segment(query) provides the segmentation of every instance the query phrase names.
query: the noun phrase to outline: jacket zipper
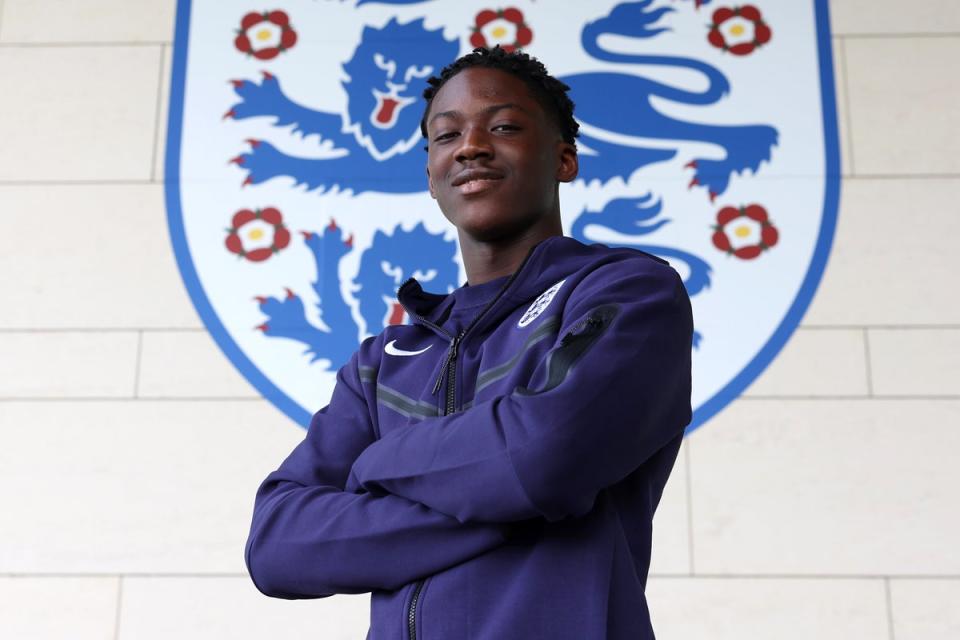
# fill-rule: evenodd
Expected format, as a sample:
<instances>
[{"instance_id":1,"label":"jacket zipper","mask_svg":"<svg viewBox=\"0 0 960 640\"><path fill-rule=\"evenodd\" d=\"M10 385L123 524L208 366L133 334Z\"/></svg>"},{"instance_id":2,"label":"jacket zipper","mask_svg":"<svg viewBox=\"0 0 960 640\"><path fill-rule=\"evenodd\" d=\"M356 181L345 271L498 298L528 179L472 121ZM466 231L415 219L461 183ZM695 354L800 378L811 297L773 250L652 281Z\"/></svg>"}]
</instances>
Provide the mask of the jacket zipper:
<instances>
[{"instance_id":1,"label":"jacket zipper","mask_svg":"<svg viewBox=\"0 0 960 640\"><path fill-rule=\"evenodd\" d=\"M443 416L456 413L455 392L456 360L460 343L468 332L472 329L501 298L512 285L533 253L532 248L521 264L497 294L470 323L467 327L455 336L418 314L409 314L418 321L435 332L450 339L450 345L446 355L444 364L436 381L432 393L437 394L445 376L447 381L446 396ZM408 609L408 628L409 640L416 640L416 614L419 598L426 580L420 580L416 585ZM414 279L412 278L399 287L401 288Z\"/></svg>"},{"instance_id":2,"label":"jacket zipper","mask_svg":"<svg viewBox=\"0 0 960 640\"><path fill-rule=\"evenodd\" d=\"M467 330L463 330L452 338L441 373L435 384L433 393L437 392L445 374L447 380L446 401L444 409L444 416L455 412L455 380L456 362L459 344ZM416 612L420 594L426 580L422 580L417 583L411 599L408 611L408 631L410 640L416 640ZM434 329L448 335L448 333L437 326L433 325ZM433 324L418 316L419 320L429 326Z\"/></svg>"},{"instance_id":3,"label":"jacket zipper","mask_svg":"<svg viewBox=\"0 0 960 640\"><path fill-rule=\"evenodd\" d=\"M421 580L417 584L413 593L408 612L408 628L410 640L416 640L416 612L419 596L425 581Z\"/></svg>"},{"instance_id":4,"label":"jacket zipper","mask_svg":"<svg viewBox=\"0 0 960 640\"><path fill-rule=\"evenodd\" d=\"M444 416L455 412L455 366L459 343L467 331L465 329L452 338L441 373L436 382L433 393L437 392L446 372L447 381L446 402L444 410ZM408 611L408 630L410 640L416 640L416 612L420 594L426 580L422 580L417 583L411 599ZM434 325L434 329L448 335L447 332ZM418 316L418 319L428 325L433 324Z\"/></svg>"},{"instance_id":5,"label":"jacket zipper","mask_svg":"<svg viewBox=\"0 0 960 640\"><path fill-rule=\"evenodd\" d=\"M447 380L446 403L444 415L448 415L456 412L455 403L456 361L459 343L467 331L463 330L454 338L451 344L447 367Z\"/></svg>"}]
</instances>

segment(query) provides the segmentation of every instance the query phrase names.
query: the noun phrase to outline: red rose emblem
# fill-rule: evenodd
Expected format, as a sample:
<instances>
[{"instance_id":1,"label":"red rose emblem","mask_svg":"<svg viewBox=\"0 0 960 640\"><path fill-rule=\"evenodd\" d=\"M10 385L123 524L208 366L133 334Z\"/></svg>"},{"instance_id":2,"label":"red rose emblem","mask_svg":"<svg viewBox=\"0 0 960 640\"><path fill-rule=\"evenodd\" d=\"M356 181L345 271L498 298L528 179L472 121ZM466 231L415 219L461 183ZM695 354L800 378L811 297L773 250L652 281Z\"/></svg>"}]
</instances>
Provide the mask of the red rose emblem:
<instances>
[{"instance_id":1,"label":"red rose emblem","mask_svg":"<svg viewBox=\"0 0 960 640\"><path fill-rule=\"evenodd\" d=\"M286 247L290 241L290 233L283 224L282 215L277 209L270 207L256 210L243 209L234 214L225 243L228 250L252 262L263 262Z\"/></svg>"},{"instance_id":2,"label":"red rose emblem","mask_svg":"<svg viewBox=\"0 0 960 640\"><path fill-rule=\"evenodd\" d=\"M263 13L253 12L248 13L243 17L235 39L235 45L238 50L261 60L271 59L294 46L297 40L297 34L293 29L290 24L288 15L283 11L277 10Z\"/></svg>"},{"instance_id":3,"label":"red rose emblem","mask_svg":"<svg viewBox=\"0 0 960 640\"><path fill-rule=\"evenodd\" d=\"M725 207L718 212L712 242L720 250L745 260L754 259L764 251L776 245L779 235L777 228L769 221L767 211L760 205L752 204L747 206L735 207Z\"/></svg>"},{"instance_id":4,"label":"red rose emblem","mask_svg":"<svg viewBox=\"0 0 960 640\"><path fill-rule=\"evenodd\" d=\"M717 9L713 14L708 37L708 41L714 46L738 56L748 55L756 49L770 41L772 34L770 27L763 21L761 13L757 8L751 5L746 5L739 7L729 8L725 7Z\"/></svg>"},{"instance_id":5,"label":"red rose emblem","mask_svg":"<svg viewBox=\"0 0 960 640\"><path fill-rule=\"evenodd\" d=\"M504 9L492 10L488 9L479 12L476 16L470 39L471 45L475 47L493 48L498 45L507 52L512 52L531 43L533 35L532 31L524 22L524 16L519 9L511 7Z\"/></svg>"}]
</instances>

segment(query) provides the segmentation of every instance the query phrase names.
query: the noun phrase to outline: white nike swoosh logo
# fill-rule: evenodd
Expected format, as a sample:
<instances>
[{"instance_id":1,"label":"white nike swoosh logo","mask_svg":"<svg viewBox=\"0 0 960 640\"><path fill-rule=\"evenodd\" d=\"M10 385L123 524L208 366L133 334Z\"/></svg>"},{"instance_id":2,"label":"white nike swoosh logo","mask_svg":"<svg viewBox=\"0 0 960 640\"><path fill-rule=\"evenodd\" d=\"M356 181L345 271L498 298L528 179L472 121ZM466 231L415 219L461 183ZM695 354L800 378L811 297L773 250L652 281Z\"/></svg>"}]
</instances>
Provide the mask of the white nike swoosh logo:
<instances>
[{"instance_id":1,"label":"white nike swoosh logo","mask_svg":"<svg viewBox=\"0 0 960 640\"><path fill-rule=\"evenodd\" d=\"M396 340L393 340L385 345L385 352L390 355L399 356L413 356L421 354L428 350L433 345L429 345L425 348L417 351L409 351L397 348L395 345Z\"/></svg>"}]
</instances>

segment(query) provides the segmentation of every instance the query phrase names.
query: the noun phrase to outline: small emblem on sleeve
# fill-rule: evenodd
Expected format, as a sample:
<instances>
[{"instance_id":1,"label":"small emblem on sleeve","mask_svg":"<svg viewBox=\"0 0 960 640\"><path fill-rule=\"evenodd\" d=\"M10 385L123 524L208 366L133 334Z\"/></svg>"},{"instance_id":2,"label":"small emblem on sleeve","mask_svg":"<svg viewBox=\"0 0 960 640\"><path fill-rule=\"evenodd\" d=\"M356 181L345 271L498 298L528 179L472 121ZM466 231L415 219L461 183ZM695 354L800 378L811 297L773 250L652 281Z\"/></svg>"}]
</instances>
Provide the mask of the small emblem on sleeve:
<instances>
[{"instance_id":1,"label":"small emblem on sleeve","mask_svg":"<svg viewBox=\"0 0 960 640\"><path fill-rule=\"evenodd\" d=\"M531 305L522 316L518 323L518 328L524 328L534 321L547 307L553 299L565 281L561 280L542 293Z\"/></svg>"}]
</instances>

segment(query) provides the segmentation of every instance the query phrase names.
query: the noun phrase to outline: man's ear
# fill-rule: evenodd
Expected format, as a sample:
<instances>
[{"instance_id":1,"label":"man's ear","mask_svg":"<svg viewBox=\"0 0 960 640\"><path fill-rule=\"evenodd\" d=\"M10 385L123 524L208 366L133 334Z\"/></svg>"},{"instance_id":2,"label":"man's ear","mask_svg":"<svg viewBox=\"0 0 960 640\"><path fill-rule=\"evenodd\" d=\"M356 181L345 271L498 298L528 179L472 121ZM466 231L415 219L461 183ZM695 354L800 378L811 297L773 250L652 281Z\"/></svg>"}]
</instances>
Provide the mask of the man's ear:
<instances>
[{"instance_id":1,"label":"man's ear","mask_svg":"<svg viewBox=\"0 0 960 640\"><path fill-rule=\"evenodd\" d=\"M571 182L577 177L579 169L577 150L575 146L561 141L558 145L559 161L556 177L559 182Z\"/></svg>"},{"instance_id":2,"label":"man's ear","mask_svg":"<svg viewBox=\"0 0 960 640\"><path fill-rule=\"evenodd\" d=\"M428 167L426 167L426 171L428 179L428 186L430 194L433 199L436 199L437 197L434 183Z\"/></svg>"}]
</instances>

